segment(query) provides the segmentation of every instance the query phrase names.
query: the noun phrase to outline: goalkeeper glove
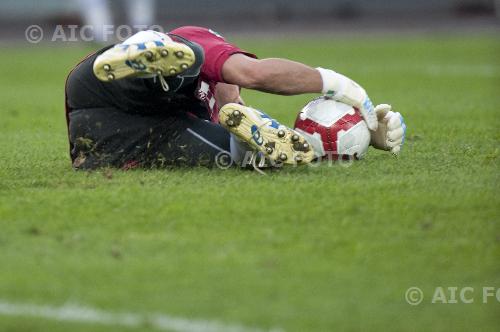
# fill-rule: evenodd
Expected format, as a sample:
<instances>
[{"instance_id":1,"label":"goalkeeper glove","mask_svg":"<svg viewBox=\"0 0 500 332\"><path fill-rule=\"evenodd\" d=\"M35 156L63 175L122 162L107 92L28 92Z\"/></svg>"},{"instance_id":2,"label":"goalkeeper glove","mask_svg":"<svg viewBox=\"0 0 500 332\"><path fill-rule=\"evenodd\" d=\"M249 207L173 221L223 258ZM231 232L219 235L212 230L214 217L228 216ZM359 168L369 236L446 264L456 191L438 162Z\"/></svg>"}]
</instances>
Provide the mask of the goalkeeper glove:
<instances>
[{"instance_id":1,"label":"goalkeeper glove","mask_svg":"<svg viewBox=\"0 0 500 332\"><path fill-rule=\"evenodd\" d=\"M317 69L321 75L323 83L322 93L326 96L338 101L355 107L359 109L368 127L372 131L376 131L378 124L373 105L365 90L355 82L347 77L332 70L325 69L318 67Z\"/></svg>"},{"instance_id":2,"label":"goalkeeper glove","mask_svg":"<svg viewBox=\"0 0 500 332\"><path fill-rule=\"evenodd\" d=\"M393 112L391 105L385 104L380 104L374 108L378 121L378 126L377 130L371 132L371 145L378 149L389 151L396 155L399 153L401 148L404 143L406 131L406 125L403 118L399 112Z\"/></svg>"}]
</instances>

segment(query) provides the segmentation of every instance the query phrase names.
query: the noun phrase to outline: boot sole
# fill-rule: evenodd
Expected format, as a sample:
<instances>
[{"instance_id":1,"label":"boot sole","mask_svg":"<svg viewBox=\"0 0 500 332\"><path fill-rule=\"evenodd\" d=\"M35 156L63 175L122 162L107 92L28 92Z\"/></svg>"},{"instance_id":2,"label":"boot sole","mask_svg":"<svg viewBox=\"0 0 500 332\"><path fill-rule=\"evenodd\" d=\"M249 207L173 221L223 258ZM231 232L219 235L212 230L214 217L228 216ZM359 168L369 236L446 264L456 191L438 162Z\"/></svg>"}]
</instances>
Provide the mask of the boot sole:
<instances>
[{"instance_id":1,"label":"boot sole","mask_svg":"<svg viewBox=\"0 0 500 332\"><path fill-rule=\"evenodd\" d=\"M261 152L272 161L279 162L286 164L305 164L311 162L315 157L314 152L305 139L301 134L283 125L269 126L273 119L263 119L251 108L235 103L230 103L221 108L219 112L219 120L220 124L241 139L247 142L256 150Z\"/></svg>"},{"instance_id":2,"label":"boot sole","mask_svg":"<svg viewBox=\"0 0 500 332\"><path fill-rule=\"evenodd\" d=\"M150 75L174 76L184 72L194 64L195 60L194 52L186 45L175 42L147 42L142 44L122 45L118 45L98 56L94 62L93 69L94 73L99 80L106 82L133 76L152 74Z\"/></svg>"}]
</instances>

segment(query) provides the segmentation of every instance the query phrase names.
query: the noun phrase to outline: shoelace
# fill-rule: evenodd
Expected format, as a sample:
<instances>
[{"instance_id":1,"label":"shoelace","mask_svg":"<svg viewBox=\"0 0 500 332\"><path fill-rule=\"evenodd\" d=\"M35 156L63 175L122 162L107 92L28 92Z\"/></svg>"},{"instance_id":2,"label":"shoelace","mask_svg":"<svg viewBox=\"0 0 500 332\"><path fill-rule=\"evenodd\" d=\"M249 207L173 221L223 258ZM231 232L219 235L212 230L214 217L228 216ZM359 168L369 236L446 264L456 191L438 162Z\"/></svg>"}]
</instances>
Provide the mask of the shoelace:
<instances>
[{"instance_id":1,"label":"shoelace","mask_svg":"<svg viewBox=\"0 0 500 332\"><path fill-rule=\"evenodd\" d=\"M162 89L166 92L168 92L170 88L169 87L169 86L167 82L163 76L163 75L159 73L157 76L159 79L162 86Z\"/></svg>"},{"instance_id":2,"label":"shoelace","mask_svg":"<svg viewBox=\"0 0 500 332\"><path fill-rule=\"evenodd\" d=\"M254 151L253 155L252 156L252 160L251 164L254 169L254 170L263 175L267 175L264 171L260 169L258 165L256 165L257 157L259 153L258 151Z\"/></svg>"}]
</instances>

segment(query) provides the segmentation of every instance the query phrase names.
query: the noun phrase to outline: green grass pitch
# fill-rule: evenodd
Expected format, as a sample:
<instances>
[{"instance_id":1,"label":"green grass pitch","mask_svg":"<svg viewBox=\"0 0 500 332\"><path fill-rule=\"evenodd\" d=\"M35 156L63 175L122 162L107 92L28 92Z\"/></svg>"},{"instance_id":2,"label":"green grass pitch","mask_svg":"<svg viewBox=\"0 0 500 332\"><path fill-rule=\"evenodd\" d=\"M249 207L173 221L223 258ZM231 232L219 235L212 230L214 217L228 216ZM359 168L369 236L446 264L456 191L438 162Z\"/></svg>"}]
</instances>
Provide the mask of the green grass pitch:
<instances>
[{"instance_id":1,"label":"green grass pitch","mask_svg":"<svg viewBox=\"0 0 500 332\"><path fill-rule=\"evenodd\" d=\"M482 300L482 287L500 287L500 203L499 174L500 40L492 36L454 36L440 35L321 39L289 41L242 39L237 44L263 57L286 57L312 65L336 69L362 83L375 103L390 103L405 116L408 127L407 142L399 159L371 148L365 160L346 167L340 165L286 169L263 176L253 171L196 169L75 172L70 167L63 107L64 78L72 65L93 49L76 44L63 46L1 47L0 64L0 302L56 306L73 303L114 313L131 312L139 314L160 313L188 319L204 319L262 329L278 328L288 331L388 331L466 331L471 330L498 331L500 324L500 303L492 296L486 304ZM61 322L49 319L0 314L0 331L149 331L151 326L128 328L81 322ZM286 97L243 91L246 102L291 125L297 112L313 95ZM436 287L472 287L473 303L431 303ZM425 297L420 305L412 306L405 301L405 291L413 285L422 289Z\"/></svg>"}]
</instances>

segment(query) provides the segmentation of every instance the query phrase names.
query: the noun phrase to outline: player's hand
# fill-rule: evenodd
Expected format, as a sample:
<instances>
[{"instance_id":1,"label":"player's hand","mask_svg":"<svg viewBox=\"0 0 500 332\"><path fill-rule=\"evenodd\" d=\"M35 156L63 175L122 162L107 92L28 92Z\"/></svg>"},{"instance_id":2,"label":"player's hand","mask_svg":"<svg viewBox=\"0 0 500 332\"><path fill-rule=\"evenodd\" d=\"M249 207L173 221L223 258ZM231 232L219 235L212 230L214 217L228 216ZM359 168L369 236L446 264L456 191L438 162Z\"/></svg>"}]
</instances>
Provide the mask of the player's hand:
<instances>
[{"instance_id":1,"label":"player's hand","mask_svg":"<svg viewBox=\"0 0 500 332\"><path fill-rule=\"evenodd\" d=\"M362 87L352 80L344 76L344 81L342 84L342 89L335 93L332 98L336 100L350 105L358 108L369 129L372 133L377 130L378 124L378 118L374 109L374 106L366 92Z\"/></svg>"},{"instance_id":2,"label":"player's hand","mask_svg":"<svg viewBox=\"0 0 500 332\"><path fill-rule=\"evenodd\" d=\"M373 104L367 94L366 97L363 102L359 109L367 125L370 130L370 132L373 136L373 133L377 131L379 121L375 110Z\"/></svg>"},{"instance_id":3,"label":"player's hand","mask_svg":"<svg viewBox=\"0 0 500 332\"><path fill-rule=\"evenodd\" d=\"M319 67L317 69L321 76L323 84L322 92L327 98L331 98L335 100L355 107L359 109L364 120L371 131L376 131L378 125L377 116L375 113L373 105L365 90L358 84L351 79L332 70Z\"/></svg>"},{"instance_id":4,"label":"player's hand","mask_svg":"<svg viewBox=\"0 0 500 332\"><path fill-rule=\"evenodd\" d=\"M378 149L389 151L396 155L400 152L401 148L404 143L406 131L406 125L403 118L399 112L393 112L391 105L385 104L380 104L374 108L378 121L378 127L376 131L371 131L371 145Z\"/></svg>"}]
</instances>

